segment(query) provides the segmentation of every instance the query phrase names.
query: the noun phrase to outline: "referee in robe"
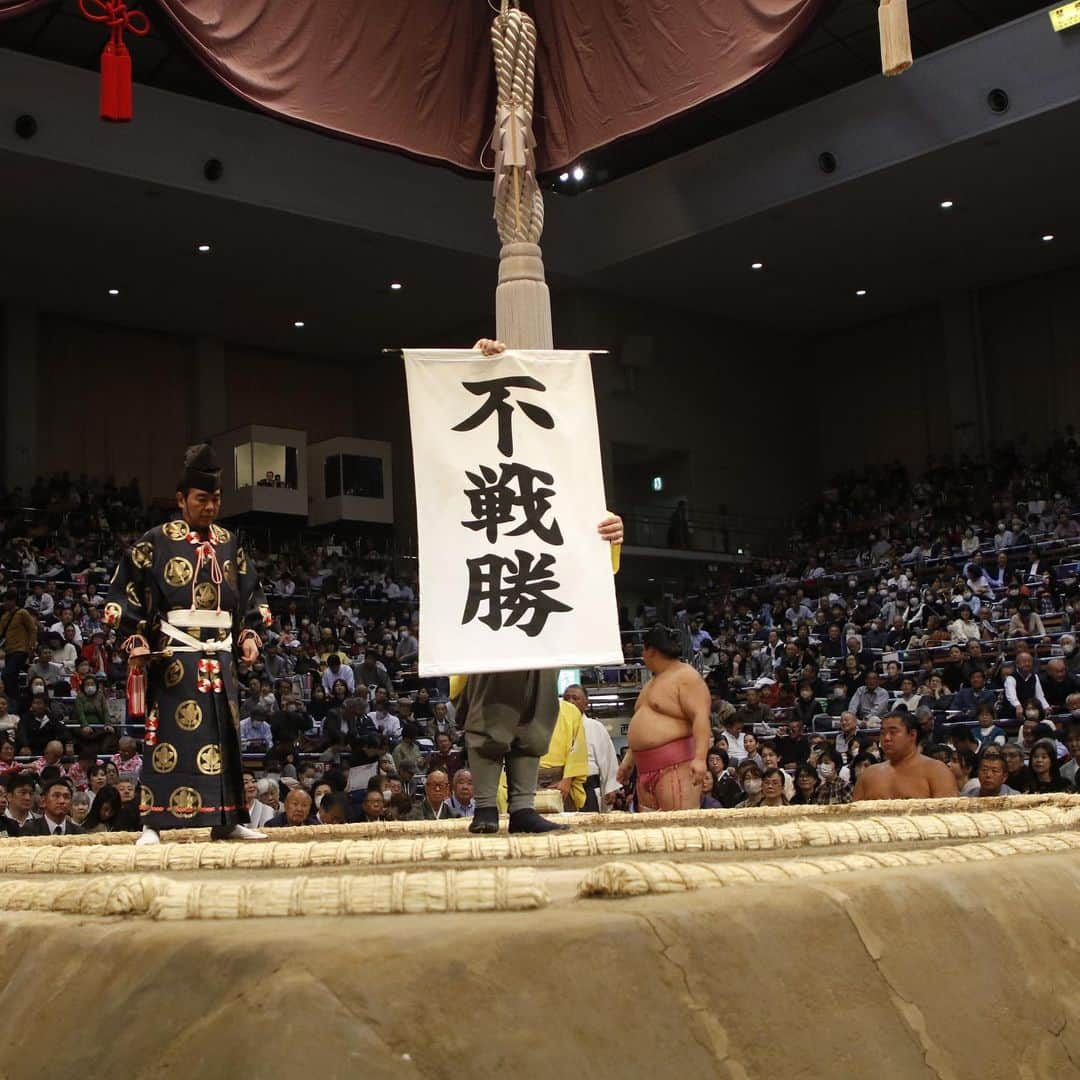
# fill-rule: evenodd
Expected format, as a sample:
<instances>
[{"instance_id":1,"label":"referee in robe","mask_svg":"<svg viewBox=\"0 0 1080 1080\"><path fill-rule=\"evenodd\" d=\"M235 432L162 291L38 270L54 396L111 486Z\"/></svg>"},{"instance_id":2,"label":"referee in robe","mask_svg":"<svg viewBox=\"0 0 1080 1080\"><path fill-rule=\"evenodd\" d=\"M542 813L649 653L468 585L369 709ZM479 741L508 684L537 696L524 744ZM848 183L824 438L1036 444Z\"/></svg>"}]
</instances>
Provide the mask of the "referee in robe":
<instances>
[{"instance_id":1,"label":"referee in robe","mask_svg":"<svg viewBox=\"0 0 1080 1080\"><path fill-rule=\"evenodd\" d=\"M112 578L102 621L114 628L131 665L146 672L145 732L139 808L144 829L139 843L157 843L160 829L212 826L212 838L262 839L263 835L250 828L243 786L235 660L252 663L262 645L256 630L271 625L272 617L254 569L234 533L216 524L221 501L220 484L221 470L208 444L189 448L175 498L181 515L146 532L124 556Z\"/></svg>"}]
</instances>

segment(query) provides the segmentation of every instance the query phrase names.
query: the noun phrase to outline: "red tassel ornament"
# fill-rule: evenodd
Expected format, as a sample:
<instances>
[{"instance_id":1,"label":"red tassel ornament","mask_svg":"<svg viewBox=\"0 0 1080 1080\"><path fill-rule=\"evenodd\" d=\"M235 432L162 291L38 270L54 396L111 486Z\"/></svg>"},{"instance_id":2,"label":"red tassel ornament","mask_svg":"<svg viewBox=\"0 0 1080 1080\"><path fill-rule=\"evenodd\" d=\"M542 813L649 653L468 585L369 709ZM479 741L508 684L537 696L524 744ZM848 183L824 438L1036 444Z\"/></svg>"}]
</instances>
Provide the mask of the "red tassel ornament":
<instances>
[{"instance_id":1,"label":"red tassel ornament","mask_svg":"<svg viewBox=\"0 0 1080 1080\"><path fill-rule=\"evenodd\" d=\"M130 665L127 680L127 713L129 717L144 717L146 713L146 697L147 679L146 674L141 666Z\"/></svg>"},{"instance_id":2,"label":"red tassel ornament","mask_svg":"<svg viewBox=\"0 0 1080 1080\"><path fill-rule=\"evenodd\" d=\"M145 36L150 30L149 18L142 11L128 11L125 0L78 0L80 10L84 16L92 21L106 24L110 31L110 37L104 48L101 58L100 112L102 119L119 122L132 120L132 71L131 58L123 39L124 31L130 31L138 36Z\"/></svg>"}]
</instances>

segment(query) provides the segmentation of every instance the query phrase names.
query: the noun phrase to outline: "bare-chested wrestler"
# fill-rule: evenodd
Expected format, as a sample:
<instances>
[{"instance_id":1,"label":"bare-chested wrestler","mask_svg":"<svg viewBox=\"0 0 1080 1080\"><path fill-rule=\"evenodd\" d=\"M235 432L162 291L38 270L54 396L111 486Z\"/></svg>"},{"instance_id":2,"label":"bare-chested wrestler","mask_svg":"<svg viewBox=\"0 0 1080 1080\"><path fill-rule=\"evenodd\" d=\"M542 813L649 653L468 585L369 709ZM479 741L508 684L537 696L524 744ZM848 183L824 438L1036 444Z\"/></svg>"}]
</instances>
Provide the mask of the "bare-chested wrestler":
<instances>
[{"instance_id":1,"label":"bare-chested wrestler","mask_svg":"<svg viewBox=\"0 0 1080 1080\"><path fill-rule=\"evenodd\" d=\"M922 755L919 744L920 724L914 714L904 711L890 712L882 719L881 746L887 761L865 768L860 775L853 793L853 800L908 799L956 797L956 781L951 771L942 761Z\"/></svg>"},{"instance_id":2,"label":"bare-chested wrestler","mask_svg":"<svg viewBox=\"0 0 1080 1080\"><path fill-rule=\"evenodd\" d=\"M680 645L664 627L655 627L644 638L643 660L653 677L639 695L628 731L629 746L616 778L625 785L634 767L638 770L637 797L639 810L672 810L697 809L700 805L702 785L707 774L706 757L711 738L710 723L710 693L703 679L694 668L682 662Z\"/></svg>"}]
</instances>

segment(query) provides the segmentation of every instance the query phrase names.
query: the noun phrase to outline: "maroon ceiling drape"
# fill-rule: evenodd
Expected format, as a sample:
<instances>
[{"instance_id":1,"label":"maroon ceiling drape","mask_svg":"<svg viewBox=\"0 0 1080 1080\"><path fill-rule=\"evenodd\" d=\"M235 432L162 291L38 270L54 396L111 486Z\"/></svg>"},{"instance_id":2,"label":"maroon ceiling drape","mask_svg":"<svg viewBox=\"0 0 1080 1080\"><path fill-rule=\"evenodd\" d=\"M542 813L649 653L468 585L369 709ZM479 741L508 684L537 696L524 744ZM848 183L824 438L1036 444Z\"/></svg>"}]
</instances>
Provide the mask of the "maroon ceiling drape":
<instances>
[{"instance_id":1,"label":"maroon ceiling drape","mask_svg":"<svg viewBox=\"0 0 1080 1080\"><path fill-rule=\"evenodd\" d=\"M197 55L233 91L267 111L340 134L477 171L491 128L494 90L489 37L492 7L480 0L156 0ZM589 151L655 125L701 103L735 89L775 63L805 31L829 0L527 0L525 5L537 21L539 40L535 119L540 170L561 168ZM0 17L25 11L49 0L0 0Z\"/></svg>"},{"instance_id":2,"label":"maroon ceiling drape","mask_svg":"<svg viewBox=\"0 0 1080 1080\"><path fill-rule=\"evenodd\" d=\"M51 0L0 0L0 19L17 16L26 13L53 1Z\"/></svg>"}]
</instances>

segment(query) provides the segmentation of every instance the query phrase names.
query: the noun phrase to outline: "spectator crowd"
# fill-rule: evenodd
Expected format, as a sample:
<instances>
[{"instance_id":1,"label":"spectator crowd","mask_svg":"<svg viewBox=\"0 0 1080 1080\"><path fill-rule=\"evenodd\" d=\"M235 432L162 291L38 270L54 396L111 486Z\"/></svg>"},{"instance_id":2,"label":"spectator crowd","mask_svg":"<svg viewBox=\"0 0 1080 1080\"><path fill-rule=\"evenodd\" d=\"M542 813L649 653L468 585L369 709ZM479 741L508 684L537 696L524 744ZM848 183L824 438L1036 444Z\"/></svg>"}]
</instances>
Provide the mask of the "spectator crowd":
<instances>
[{"instance_id":1,"label":"spectator crowd","mask_svg":"<svg viewBox=\"0 0 1080 1080\"><path fill-rule=\"evenodd\" d=\"M955 772L958 794L1072 791L1080 745L1080 526L1076 496L1080 479L1080 447L1071 427L1041 455L1025 458L1013 447L997 448L985 461L930 461L924 474L913 480L899 463L838 477L790 540L788 554L748 563L720 587L714 583L669 602L671 618L683 631L686 658L698 667L712 690L714 745L708 762L714 785L702 804L728 806L768 802L847 802L862 769L881 760L880 728L883 717L899 709L918 725L923 753L943 760ZM641 604L631 625L640 632L655 616L655 609ZM782 795L768 773L779 766ZM1002 772L999 789L981 779Z\"/></svg>"},{"instance_id":2,"label":"spectator crowd","mask_svg":"<svg viewBox=\"0 0 1080 1080\"><path fill-rule=\"evenodd\" d=\"M711 689L713 736L703 808L848 802L862 770L882 760L880 721L892 712L909 714L926 754L947 764L962 795L1074 790L1080 746L1080 529L1074 497L1080 481L1080 449L1071 428L1038 457L1001 447L985 461L932 461L916 480L897 464L838 477L790 540L786 555L747 563L731 579L667 600L671 620L682 628L686 659L699 668ZM394 573L392 559L362 540L338 543L311 538L265 551L248 542L276 618L259 661L241 666L240 738L246 761L245 793L255 826L469 815L474 797L459 725L444 681L416 677L418 600L412 581ZM137 829L141 730L124 712L125 665L101 613L109 577L124 548L169 511L144 510L137 488L59 476L28 491L0 492L0 626L4 692L0 699L0 798L6 831L70 829ZM567 809L582 808L580 779L601 808L634 809L633 793L600 776L604 726L590 717L559 745L588 744L587 764L552 763ZM636 634L651 624L655 612L642 603L633 619L624 615L628 667L637 663ZM588 714L587 696L574 701Z\"/></svg>"}]
</instances>

